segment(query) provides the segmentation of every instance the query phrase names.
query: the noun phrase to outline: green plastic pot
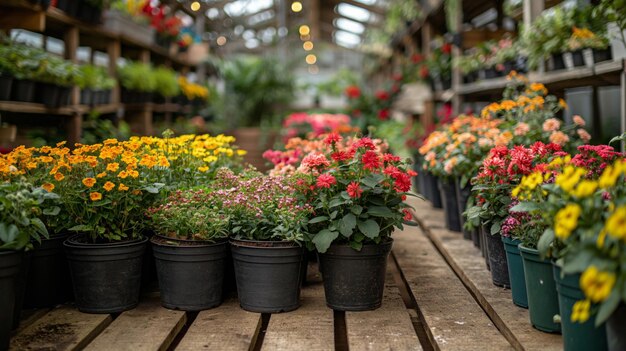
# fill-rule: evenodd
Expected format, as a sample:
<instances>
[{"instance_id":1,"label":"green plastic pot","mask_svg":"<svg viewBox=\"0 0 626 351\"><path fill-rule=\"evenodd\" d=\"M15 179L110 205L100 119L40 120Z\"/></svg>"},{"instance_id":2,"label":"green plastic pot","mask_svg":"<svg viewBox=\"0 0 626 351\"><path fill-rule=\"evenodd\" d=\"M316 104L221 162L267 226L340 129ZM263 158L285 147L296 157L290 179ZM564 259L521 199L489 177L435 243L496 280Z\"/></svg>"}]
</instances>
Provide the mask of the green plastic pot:
<instances>
[{"instance_id":1,"label":"green plastic pot","mask_svg":"<svg viewBox=\"0 0 626 351\"><path fill-rule=\"evenodd\" d=\"M607 342L606 329L604 324L597 328L595 326L595 318L592 317L584 323L572 322L570 318L574 303L585 298L584 294L579 287L580 274L573 274L561 276L561 268L557 265L553 263L553 272L558 294L559 305L561 320L561 328L563 336L564 351L584 351L588 350L603 351L608 349Z\"/></svg>"},{"instance_id":2,"label":"green plastic pot","mask_svg":"<svg viewBox=\"0 0 626 351\"><path fill-rule=\"evenodd\" d=\"M524 273L527 290L528 304L530 319L533 326L537 329L544 332L557 333L561 331L560 324L554 322L554 316L559 314L559 307L555 281L552 270L552 265L550 261L540 257L538 250L527 248L520 244L519 248L523 261Z\"/></svg>"},{"instance_id":3,"label":"green plastic pot","mask_svg":"<svg viewBox=\"0 0 626 351\"><path fill-rule=\"evenodd\" d=\"M502 237L502 239L506 253L506 257L508 264L510 283L513 303L518 306L524 308L528 308L528 302L525 278L524 275L524 269L521 255L518 246L521 242L518 240L507 237Z\"/></svg>"},{"instance_id":4,"label":"green plastic pot","mask_svg":"<svg viewBox=\"0 0 626 351\"><path fill-rule=\"evenodd\" d=\"M624 326L626 326L626 304L620 303L618 307L608 319L606 323L607 338L609 351L621 351L626 350L626 333L624 333Z\"/></svg>"}]
</instances>

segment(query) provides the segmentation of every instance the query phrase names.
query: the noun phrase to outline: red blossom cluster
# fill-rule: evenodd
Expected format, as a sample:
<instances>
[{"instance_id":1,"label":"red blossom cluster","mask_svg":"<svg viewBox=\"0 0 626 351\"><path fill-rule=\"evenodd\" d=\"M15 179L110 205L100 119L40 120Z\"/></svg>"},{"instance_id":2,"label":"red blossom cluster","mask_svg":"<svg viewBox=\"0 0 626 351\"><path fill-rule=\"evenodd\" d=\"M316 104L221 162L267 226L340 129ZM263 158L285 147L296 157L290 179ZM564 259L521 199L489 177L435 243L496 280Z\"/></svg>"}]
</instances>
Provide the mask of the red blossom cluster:
<instances>
[{"instance_id":1,"label":"red blossom cluster","mask_svg":"<svg viewBox=\"0 0 626 351\"><path fill-rule=\"evenodd\" d=\"M579 153L572 158L571 163L578 167L584 168L589 170L589 177L600 175L607 165L614 163L617 159L626 157L626 153L616 152L614 148L608 145L582 145L577 148Z\"/></svg>"}]
</instances>

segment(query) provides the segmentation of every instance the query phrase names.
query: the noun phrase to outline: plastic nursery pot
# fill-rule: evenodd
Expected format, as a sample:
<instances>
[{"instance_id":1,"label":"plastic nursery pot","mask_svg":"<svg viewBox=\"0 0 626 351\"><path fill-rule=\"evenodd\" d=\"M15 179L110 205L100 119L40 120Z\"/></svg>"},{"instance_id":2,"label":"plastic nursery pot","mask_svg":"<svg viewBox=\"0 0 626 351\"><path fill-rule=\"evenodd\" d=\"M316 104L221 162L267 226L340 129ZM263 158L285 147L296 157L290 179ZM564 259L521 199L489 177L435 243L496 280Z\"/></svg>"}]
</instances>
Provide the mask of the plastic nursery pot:
<instances>
[{"instance_id":1,"label":"plastic nursery pot","mask_svg":"<svg viewBox=\"0 0 626 351\"><path fill-rule=\"evenodd\" d=\"M11 90L13 82L13 77L8 75L4 75L0 73L0 101L6 101L10 100L11 94Z\"/></svg>"},{"instance_id":2,"label":"plastic nursery pot","mask_svg":"<svg viewBox=\"0 0 626 351\"><path fill-rule=\"evenodd\" d=\"M92 89L84 88L86 89L81 89L80 94L80 104L85 105L89 105L96 104L94 97L96 93L91 90Z\"/></svg>"},{"instance_id":3,"label":"plastic nursery pot","mask_svg":"<svg viewBox=\"0 0 626 351\"><path fill-rule=\"evenodd\" d=\"M612 59L612 55L611 48L610 46L605 49L594 49L592 50L594 63L597 63L610 60Z\"/></svg>"},{"instance_id":4,"label":"plastic nursery pot","mask_svg":"<svg viewBox=\"0 0 626 351\"><path fill-rule=\"evenodd\" d=\"M621 351L626 350L626 333L624 333L624 326L626 326L626 305L622 302L609 318L606 323L606 328L608 348L609 351Z\"/></svg>"},{"instance_id":5,"label":"plastic nursery pot","mask_svg":"<svg viewBox=\"0 0 626 351\"><path fill-rule=\"evenodd\" d=\"M356 251L346 244L332 244L325 253L318 253L320 269L323 279L327 306L335 310L346 311L362 311L378 309L382 303L386 273L387 258L394 240L390 239L384 243L364 245L360 251Z\"/></svg>"},{"instance_id":6,"label":"plastic nursery pot","mask_svg":"<svg viewBox=\"0 0 626 351\"><path fill-rule=\"evenodd\" d=\"M521 242L518 240L507 237L502 237L508 266L509 277L513 303L518 306L524 308L528 308L528 303L523 263L518 246Z\"/></svg>"},{"instance_id":7,"label":"plastic nursery pot","mask_svg":"<svg viewBox=\"0 0 626 351\"><path fill-rule=\"evenodd\" d=\"M19 272L15 278L15 302L13 316L13 320L12 329L14 330L18 328L21 320L21 313L24 301L24 298L29 271L32 255L32 251L26 251L24 253L22 261Z\"/></svg>"},{"instance_id":8,"label":"plastic nursery pot","mask_svg":"<svg viewBox=\"0 0 626 351\"><path fill-rule=\"evenodd\" d=\"M458 202L456 197L455 182L452 180L439 179L438 184L441 196L444 212L445 222L446 228L452 231L461 232L461 227L458 206Z\"/></svg>"},{"instance_id":9,"label":"plastic nursery pot","mask_svg":"<svg viewBox=\"0 0 626 351\"><path fill-rule=\"evenodd\" d=\"M466 211L468 199L471 195L471 187L469 183L464 187L461 187L461 180L456 178L455 183L456 187L455 188L458 205L457 206L459 214L460 225L462 230L464 239L471 240L471 232L464 228L465 222L465 218L462 214Z\"/></svg>"},{"instance_id":10,"label":"plastic nursery pot","mask_svg":"<svg viewBox=\"0 0 626 351\"><path fill-rule=\"evenodd\" d=\"M0 311L3 311L0 314L0 350L8 350L10 339L10 332L12 328L15 303L15 281L20 270L23 258L23 251L18 251L9 250L5 251L0 251Z\"/></svg>"},{"instance_id":11,"label":"plastic nursery pot","mask_svg":"<svg viewBox=\"0 0 626 351\"><path fill-rule=\"evenodd\" d=\"M585 64L583 56L583 50L581 49L582 50L578 50L571 52L572 61L573 67L577 67L584 66Z\"/></svg>"},{"instance_id":12,"label":"plastic nursery pot","mask_svg":"<svg viewBox=\"0 0 626 351\"><path fill-rule=\"evenodd\" d=\"M488 225L481 225L480 230L480 237L481 253L485 260L486 267L489 271L490 269L489 253L488 249L487 240L487 235L490 235Z\"/></svg>"},{"instance_id":13,"label":"plastic nursery pot","mask_svg":"<svg viewBox=\"0 0 626 351\"><path fill-rule=\"evenodd\" d=\"M564 56L560 53L556 54L552 54L551 56L552 64L552 70L560 70L565 69L565 63L563 57Z\"/></svg>"},{"instance_id":14,"label":"plastic nursery pot","mask_svg":"<svg viewBox=\"0 0 626 351\"><path fill-rule=\"evenodd\" d=\"M552 265L550 261L545 259L541 259L538 250L527 248L520 244L519 249L522 257L524 269L528 300L528 305L531 324L537 329L546 332L557 333L561 331L560 324L554 322L553 317L559 314L559 307L555 281L552 270Z\"/></svg>"},{"instance_id":15,"label":"plastic nursery pot","mask_svg":"<svg viewBox=\"0 0 626 351\"><path fill-rule=\"evenodd\" d=\"M36 246L32 253L31 261L26 286L26 290L24 302L24 307L31 308L36 308L49 307L70 300L72 296L71 287L71 279L68 264L63 249L63 243L68 235L58 235L52 236L48 239L43 238L41 244Z\"/></svg>"},{"instance_id":16,"label":"plastic nursery pot","mask_svg":"<svg viewBox=\"0 0 626 351\"><path fill-rule=\"evenodd\" d=\"M500 234L491 234L488 230L486 233L490 267L492 277L492 281L494 285L505 288L510 288L510 283L508 266L503 242Z\"/></svg>"},{"instance_id":17,"label":"plastic nursery pot","mask_svg":"<svg viewBox=\"0 0 626 351\"><path fill-rule=\"evenodd\" d=\"M558 294L559 308L561 320L561 329L563 337L564 351L580 351L593 350L602 351L608 349L607 344L606 328L604 324L597 328L595 326L595 319L593 315L584 323L572 322L570 317L572 312L573 306L576 301L583 300L585 297L579 286L580 274L572 274L562 276L561 268L553 262L553 273Z\"/></svg>"},{"instance_id":18,"label":"plastic nursery pot","mask_svg":"<svg viewBox=\"0 0 626 351\"><path fill-rule=\"evenodd\" d=\"M442 208L442 203L440 193L438 189L438 182L437 178L429 172L425 171L423 172L424 180L424 191L423 195L431 202L434 208Z\"/></svg>"},{"instance_id":19,"label":"plastic nursery pot","mask_svg":"<svg viewBox=\"0 0 626 351\"><path fill-rule=\"evenodd\" d=\"M58 94L57 107L67 106L70 104L70 100L71 88L69 87L59 86L58 89Z\"/></svg>"},{"instance_id":20,"label":"plastic nursery pot","mask_svg":"<svg viewBox=\"0 0 626 351\"><path fill-rule=\"evenodd\" d=\"M59 107L60 92L60 88L57 86L52 84L37 82L36 87L35 102L43 104L47 107Z\"/></svg>"},{"instance_id":21,"label":"plastic nursery pot","mask_svg":"<svg viewBox=\"0 0 626 351\"><path fill-rule=\"evenodd\" d=\"M479 250L481 246L480 241L481 236L480 233L480 229L474 228L471 232L471 237L474 247L479 248Z\"/></svg>"},{"instance_id":22,"label":"plastic nursery pot","mask_svg":"<svg viewBox=\"0 0 626 351\"><path fill-rule=\"evenodd\" d=\"M35 83L30 80L14 79L12 86L11 100L21 102L35 102Z\"/></svg>"},{"instance_id":23,"label":"plastic nursery pot","mask_svg":"<svg viewBox=\"0 0 626 351\"><path fill-rule=\"evenodd\" d=\"M254 312L269 313L287 312L297 309L300 304L300 294L302 265L305 265L305 249L291 242L253 241L232 239L230 243L235 272L238 295L240 304L243 309Z\"/></svg>"},{"instance_id":24,"label":"plastic nursery pot","mask_svg":"<svg viewBox=\"0 0 626 351\"><path fill-rule=\"evenodd\" d=\"M167 308L188 311L198 311L207 309L220 305L222 300L225 261L229 248L227 239L214 243L166 238L156 235L151 240L157 271L162 305Z\"/></svg>"},{"instance_id":25,"label":"plastic nursery pot","mask_svg":"<svg viewBox=\"0 0 626 351\"><path fill-rule=\"evenodd\" d=\"M116 313L132 309L138 305L139 299L143 257L148 238L112 243L92 243L80 233L65 240L64 245L70 269L74 291L76 305L81 312L92 313Z\"/></svg>"}]
</instances>

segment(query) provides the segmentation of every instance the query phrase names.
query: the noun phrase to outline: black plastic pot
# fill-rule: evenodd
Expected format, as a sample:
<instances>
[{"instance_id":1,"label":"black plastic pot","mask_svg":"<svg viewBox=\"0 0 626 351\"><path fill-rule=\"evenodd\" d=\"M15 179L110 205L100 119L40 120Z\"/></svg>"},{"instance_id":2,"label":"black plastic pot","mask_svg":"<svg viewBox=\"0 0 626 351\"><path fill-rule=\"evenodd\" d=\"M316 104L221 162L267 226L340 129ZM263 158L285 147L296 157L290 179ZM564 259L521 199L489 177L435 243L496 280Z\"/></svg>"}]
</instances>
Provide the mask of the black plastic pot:
<instances>
[{"instance_id":1,"label":"black plastic pot","mask_svg":"<svg viewBox=\"0 0 626 351\"><path fill-rule=\"evenodd\" d=\"M63 252L63 243L68 235L51 236L49 239L42 239L42 243L33 250L26 288L24 307L29 308L35 308L50 307L60 303L66 302L72 298L71 281L68 263Z\"/></svg>"},{"instance_id":2,"label":"black plastic pot","mask_svg":"<svg viewBox=\"0 0 626 351\"><path fill-rule=\"evenodd\" d=\"M424 178L424 191L423 195L431 202L434 208L442 208L442 202L440 193L438 187L438 182L437 177L426 171L423 172Z\"/></svg>"},{"instance_id":3,"label":"black plastic pot","mask_svg":"<svg viewBox=\"0 0 626 351\"><path fill-rule=\"evenodd\" d=\"M302 265L306 263L304 259L305 249L293 243L259 241L231 240L231 251L234 264L238 295L240 304L243 309L254 312L269 313L287 312L297 309L300 304L300 294Z\"/></svg>"},{"instance_id":4,"label":"black plastic pot","mask_svg":"<svg viewBox=\"0 0 626 351\"><path fill-rule=\"evenodd\" d=\"M97 103L95 100L95 96L96 92L92 91L91 89L85 88L86 89L81 89L80 94L80 104L85 105L92 105Z\"/></svg>"},{"instance_id":5,"label":"black plastic pot","mask_svg":"<svg viewBox=\"0 0 626 351\"><path fill-rule=\"evenodd\" d=\"M10 333L13 323L13 317L15 305L15 282L16 278L19 273L23 258L23 251L16 251L9 250L5 251L0 251L0 311L3 313L0 313L0 350L8 350L10 339Z\"/></svg>"},{"instance_id":6,"label":"black plastic pot","mask_svg":"<svg viewBox=\"0 0 626 351\"><path fill-rule=\"evenodd\" d=\"M502 70L503 75L507 75L511 72L515 70L517 70L517 65L515 60L510 60L512 61L507 61L503 63L504 68L503 72Z\"/></svg>"},{"instance_id":7,"label":"black plastic pot","mask_svg":"<svg viewBox=\"0 0 626 351\"><path fill-rule=\"evenodd\" d=\"M456 196L456 186L454 180L449 180L439 179L438 184L441 196L444 212L445 222L446 228L452 231L461 232L461 225L459 215L458 202Z\"/></svg>"},{"instance_id":8,"label":"black plastic pot","mask_svg":"<svg viewBox=\"0 0 626 351\"><path fill-rule=\"evenodd\" d=\"M481 234L480 236L480 229L476 229L475 227L475 229L471 231L471 236L474 247L479 248L479 250L481 246L480 243Z\"/></svg>"},{"instance_id":9,"label":"black plastic pot","mask_svg":"<svg viewBox=\"0 0 626 351\"><path fill-rule=\"evenodd\" d=\"M460 226L463 233L463 237L467 240L471 240L471 232L465 228L465 218L463 214L466 210L468 200L471 195L471 186L468 181L465 187L462 188L460 179L456 179L455 184L456 195L458 204L457 204L459 215Z\"/></svg>"},{"instance_id":10,"label":"black plastic pot","mask_svg":"<svg viewBox=\"0 0 626 351\"><path fill-rule=\"evenodd\" d=\"M58 94L58 101L57 106L59 107L68 106L70 103L70 97L72 88L68 87L60 86L58 88L59 93Z\"/></svg>"},{"instance_id":11,"label":"black plastic pot","mask_svg":"<svg viewBox=\"0 0 626 351\"><path fill-rule=\"evenodd\" d=\"M0 74L0 101L9 101L11 97L11 90L13 82L13 78L12 76Z\"/></svg>"},{"instance_id":12,"label":"black plastic pot","mask_svg":"<svg viewBox=\"0 0 626 351\"><path fill-rule=\"evenodd\" d=\"M626 350L626 335L625 331L626 321L626 305L622 302L618 307L608 319L606 323L607 342L609 351L621 351Z\"/></svg>"},{"instance_id":13,"label":"black plastic pot","mask_svg":"<svg viewBox=\"0 0 626 351\"><path fill-rule=\"evenodd\" d=\"M424 176L422 171L421 168L422 161L420 155L416 155L414 158L413 169L417 174L414 178L413 176L413 181L414 191L420 194L424 195Z\"/></svg>"},{"instance_id":14,"label":"black plastic pot","mask_svg":"<svg viewBox=\"0 0 626 351\"><path fill-rule=\"evenodd\" d=\"M611 48L610 46L605 49L600 50L598 49L594 49L592 50L594 63L597 63L612 60L612 53Z\"/></svg>"},{"instance_id":15,"label":"black plastic pot","mask_svg":"<svg viewBox=\"0 0 626 351\"><path fill-rule=\"evenodd\" d=\"M563 57L563 55L559 53L560 54L553 54L551 55L552 61L552 70L560 70L565 69L565 63Z\"/></svg>"},{"instance_id":16,"label":"black plastic pot","mask_svg":"<svg viewBox=\"0 0 626 351\"><path fill-rule=\"evenodd\" d=\"M111 99L112 91L110 90L106 90L101 92L102 94L102 98L101 103L104 104L109 104L111 103Z\"/></svg>"},{"instance_id":17,"label":"black plastic pot","mask_svg":"<svg viewBox=\"0 0 626 351\"><path fill-rule=\"evenodd\" d=\"M487 270L490 270L489 251L488 252L487 236L490 235L489 230L486 225L481 225L480 232L480 236L481 253L485 260L485 262Z\"/></svg>"},{"instance_id":18,"label":"black plastic pot","mask_svg":"<svg viewBox=\"0 0 626 351\"><path fill-rule=\"evenodd\" d=\"M12 86L11 100L21 102L35 102L35 82L30 80L18 79L14 79Z\"/></svg>"},{"instance_id":19,"label":"black plastic pot","mask_svg":"<svg viewBox=\"0 0 626 351\"><path fill-rule=\"evenodd\" d=\"M48 107L59 107L59 87L53 84L37 82L36 87L35 102L43 104Z\"/></svg>"},{"instance_id":20,"label":"black plastic pot","mask_svg":"<svg viewBox=\"0 0 626 351\"><path fill-rule=\"evenodd\" d=\"M584 66L585 64L582 50L579 50L571 52L573 66L576 67Z\"/></svg>"},{"instance_id":21,"label":"black plastic pot","mask_svg":"<svg viewBox=\"0 0 626 351\"><path fill-rule=\"evenodd\" d=\"M489 228L484 228L486 234L490 269L492 277L492 281L494 285L505 288L510 288L510 284L508 266L505 249L500 234L490 234Z\"/></svg>"},{"instance_id":22,"label":"black plastic pot","mask_svg":"<svg viewBox=\"0 0 626 351\"><path fill-rule=\"evenodd\" d=\"M484 70L485 74L485 79L490 79L497 78L499 75L495 68L491 67Z\"/></svg>"},{"instance_id":23,"label":"black plastic pot","mask_svg":"<svg viewBox=\"0 0 626 351\"><path fill-rule=\"evenodd\" d=\"M14 330L18 328L20 323L21 317L21 313L24 302L24 298L30 266L32 255L32 251L28 251L24 253L22 261L19 272L15 280L15 305L13 315L13 322L12 329Z\"/></svg>"},{"instance_id":24,"label":"black plastic pot","mask_svg":"<svg viewBox=\"0 0 626 351\"><path fill-rule=\"evenodd\" d=\"M442 79L442 86L443 90L447 90L451 89L452 81L451 77L446 78Z\"/></svg>"},{"instance_id":25,"label":"black plastic pot","mask_svg":"<svg viewBox=\"0 0 626 351\"><path fill-rule=\"evenodd\" d=\"M131 309L138 305L140 289L143 256L147 242L147 238L115 243L99 244L89 243L82 234L77 234L65 240L64 245L70 268L74 291L76 305L81 312L94 313L116 313Z\"/></svg>"},{"instance_id":26,"label":"black plastic pot","mask_svg":"<svg viewBox=\"0 0 626 351\"><path fill-rule=\"evenodd\" d=\"M361 250L357 251L345 244L332 244L326 252L318 254L321 272L323 279L327 306L335 310L346 311L358 311L373 310L379 308L382 303L385 282L387 258L392 247L393 239L380 244L363 245Z\"/></svg>"},{"instance_id":27,"label":"black plastic pot","mask_svg":"<svg viewBox=\"0 0 626 351\"><path fill-rule=\"evenodd\" d=\"M227 239L217 243L190 242L154 236L151 240L157 271L162 305L167 308L188 311L198 311L208 309L219 305L222 301L224 271L225 261L229 247Z\"/></svg>"},{"instance_id":28,"label":"black plastic pot","mask_svg":"<svg viewBox=\"0 0 626 351\"><path fill-rule=\"evenodd\" d=\"M469 84L475 82L477 78L477 72L472 72L465 74L463 77L463 81L465 84Z\"/></svg>"},{"instance_id":29,"label":"black plastic pot","mask_svg":"<svg viewBox=\"0 0 626 351\"><path fill-rule=\"evenodd\" d=\"M68 12L70 2L73 2L70 0L57 0L56 7L60 10L65 12L68 13L69 11Z\"/></svg>"}]
</instances>

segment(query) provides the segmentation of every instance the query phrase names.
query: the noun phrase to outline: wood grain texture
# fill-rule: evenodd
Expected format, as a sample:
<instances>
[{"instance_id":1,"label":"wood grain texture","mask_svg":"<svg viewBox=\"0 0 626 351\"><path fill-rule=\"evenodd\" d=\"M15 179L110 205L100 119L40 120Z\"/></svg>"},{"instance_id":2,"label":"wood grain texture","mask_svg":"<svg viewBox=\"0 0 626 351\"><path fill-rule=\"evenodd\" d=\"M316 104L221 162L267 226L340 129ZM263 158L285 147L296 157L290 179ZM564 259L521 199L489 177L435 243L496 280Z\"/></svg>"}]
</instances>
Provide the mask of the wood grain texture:
<instances>
[{"instance_id":1,"label":"wood grain texture","mask_svg":"<svg viewBox=\"0 0 626 351\"><path fill-rule=\"evenodd\" d=\"M167 349L175 337L182 328L186 320L186 314L182 311L169 310L162 307L158 298L150 298L141 302L137 308L124 312L101 334L86 347L86 350L114 350L118 351L129 350L136 351L143 350L150 351Z\"/></svg>"},{"instance_id":2,"label":"wood grain texture","mask_svg":"<svg viewBox=\"0 0 626 351\"><path fill-rule=\"evenodd\" d=\"M224 302L223 304L216 308L200 312L175 350L210 350L233 351L242 351L249 350L254 343L258 334L261 324L261 315L257 313L248 312L240 308L238 300L233 298Z\"/></svg>"},{"instance_id":3,"label":"wood grain texture","mask_svg":"<svg viewBox=\"0 0 626 351\"><path fill-rule=\"evenodd\" d=\"M563 350L562 339L560 335L544 333L533 328L529 319L528 310L513 305L510 290L503 289L493 285L490 273L485 269L484 259L470 241L465 240L457 233L445 229L429 228L427 223L425 232L440 250L450 265L468 288L504 335L517 350ZM431 207L426 203L418 200L412 203L416 210L416 215L419 221L423 218L443 218L443 211Z\"/></svg>"},{"instance_id":4,"label":"wood grain texture","mask_svg":"<svg viewBox=\"0 0 626 351\"><path fill-rule=\"evenodd\" d=\"M88 314L79 312L76 308L66 306L62 306L49 312L19 332L11 341L10 350L73 350L82 349L108 326L112 320L111 316L107 314Z\"/></svg>"},{"instance_id":5,"label":"wood grain texture","mask_svg":"<svg viewBox=\"0 0 626 351\"><path fill-rule=\"evenodd\" d=\"M373 311L357 312L346 312L346 323L349 346L352 350L407 350L422 351L421 345L413 327L410 316L403 302L398 289L393 280L393 276L388 272L382 306L378 309Z\"/></svg>"},{"instance_id":6,"label":"wood grain texture","mask_svg":"<svg viewBox=\"0 0 626 351\"><path fill-rule=\"evenodd\" d=\"M394 256L400 268L403 278L407 283L418 307L422 324L426 327L428 336L435 350L511 350L512 346L501 334L471 295L420 229L415 227L407 227L404 231L394 234L395 241L393 251Z\"/></svg>"},{"instance_id":7,"label":"wood grain texture","mask_svg":"<svg viewBox=\"0 0 626 351\"><path fill-rule=\"evenodd\" d=\"M302 288L301 299L302 304L299 309L291 312L276 314L272 314L269 323L261 349L270 351L279 350L334 350L334 323L333 310L326 306L324 294L323 284L319 279L311 281L309 277L309 283Z\"/></svg>"}]
</instances>

